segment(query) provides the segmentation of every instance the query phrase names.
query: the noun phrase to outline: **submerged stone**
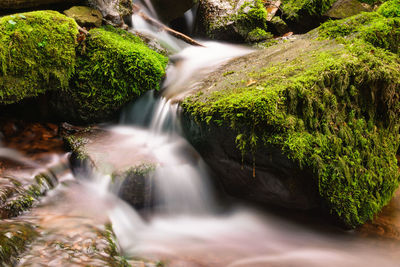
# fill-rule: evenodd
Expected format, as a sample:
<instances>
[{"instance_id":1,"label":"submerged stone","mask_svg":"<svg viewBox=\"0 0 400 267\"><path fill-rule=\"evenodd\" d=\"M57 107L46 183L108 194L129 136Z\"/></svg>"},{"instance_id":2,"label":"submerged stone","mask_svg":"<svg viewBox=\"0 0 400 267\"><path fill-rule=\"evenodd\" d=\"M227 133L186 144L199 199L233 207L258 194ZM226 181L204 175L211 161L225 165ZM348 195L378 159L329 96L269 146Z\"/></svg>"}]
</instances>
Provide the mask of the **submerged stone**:
<instances>
[{"instance_id":1,"label":"submerged stone","mask_svg":"<svg viewBox=\"0 0 400 267\"><path fill-rule=\"evenodd\" d=\"M36 96L42 94L47 91L67 87L69 79L74 71L76 60L75 46L76 44L77 25L74 20L69 18L54 11L38 11L34 12L17 14L0 18L0 104L8 104L17 102L24 98Z\"/></svg>"},{"instance_id":2,"label":"submerged stone","mask_svg":"<svg viewBox=\"0 0 400 267\"><path fill-rule=\"evenodd\" d=\"M370 13L380 18L364 26L369 34L357 33L357 27L342 39L330 40L315 40L315 34L267 48L231 62L204 79L199 88L183 101L182 106L186 118L185 129L191 142L200 152L230 194L264 202L274 202L281 205L304 208L311 208L317 203L347 227L355 227L372 218L392 197L399 184L399 176L396 155L399 145L399 114L400 62L397 53L398 49L397 34L390 35L391 29L397 30L397 19L384 17L374 13ZM391 25L386 35L381 35L382 25ZM228 77L223 73L232 73Z\"/></svg>"}]
</instances>

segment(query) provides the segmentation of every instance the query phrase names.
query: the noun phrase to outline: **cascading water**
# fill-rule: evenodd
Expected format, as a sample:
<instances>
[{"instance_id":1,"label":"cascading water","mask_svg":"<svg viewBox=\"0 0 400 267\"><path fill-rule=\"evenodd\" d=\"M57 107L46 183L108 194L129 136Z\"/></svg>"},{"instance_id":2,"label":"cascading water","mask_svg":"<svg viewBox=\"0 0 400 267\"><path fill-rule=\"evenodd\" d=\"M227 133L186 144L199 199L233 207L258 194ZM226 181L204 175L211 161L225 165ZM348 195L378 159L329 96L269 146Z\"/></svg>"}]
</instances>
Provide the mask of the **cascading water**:
<instances>
[{"instance_id":1,"label":"cascading water","mask_svg":"<svg viewBox=\"0 0 400 267\"><path fill-rule=\"evenodd\" d=\"M68 257L50 249L48 244L62 237L67 242L70 238L73 245L83 240L96 240L97 236L87 226L111 221L120 246L127 257L162 259L169 266L187 267L208 266L216 267L237 266L255 267L262 266L398 266L399 257L392 253L397 249L380 242L364 239L333 229L326 231L315 230L317 223L309 226L298 225L263 211L237 205L221 211L210 184L205 164L196 152L181 135L178 114L178 107L171 98L177 99L188 90L195 88L199 77L223 64L230 58L252 52L248 48L226 45L213 42L204 42L205 47L191 47L175 43L174 38L167 36L164 40L173 51L182 51L172 57L174 65L170 66L164 86L163 96L156 97L154 92L148 93L125 110L121 117L121 125L107 129L117 139L114 147L122 156L114 160L121 165L137 161L148 160L155 165L155 171L147 178L153 190L154 206L144 220L138 212L113 194L110 190L112 180L107 168L97 167L105 173L96 173L91 177L76 177L79 182L73 180L70 173L63 176L65 182L56 190L42 201L41 205L27 220L33 221L43 229L43 237L32 245L28 254L22 256L20 266L65 266ZM31 164L14 151L0 147L0 157L5 157ZM142 19L135 30L144 29L156 36L151 27ZM127 158L128 152L136 152L135 157ZM37 222L40 215L44 218L42 222ZM83 258L80 265L87 262Z\"/></svg>"}]
</instances>

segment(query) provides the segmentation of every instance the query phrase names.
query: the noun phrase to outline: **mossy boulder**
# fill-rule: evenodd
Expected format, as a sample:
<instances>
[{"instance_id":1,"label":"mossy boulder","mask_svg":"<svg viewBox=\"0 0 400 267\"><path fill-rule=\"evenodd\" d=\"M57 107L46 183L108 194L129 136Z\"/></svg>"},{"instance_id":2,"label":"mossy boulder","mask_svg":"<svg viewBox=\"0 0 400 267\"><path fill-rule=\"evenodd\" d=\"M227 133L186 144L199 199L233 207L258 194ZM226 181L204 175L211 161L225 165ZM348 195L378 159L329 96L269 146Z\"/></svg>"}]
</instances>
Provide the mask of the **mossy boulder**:
<instances>
[{"instance_id":1,"label":"mossy boulder","mask_svg":"<svg viewBox=\"0 0 400 267\"><path fill-rule=\"evenodd\" d=\"M167 58L148 48L139 37L125 31L108 26L103 28L92 29L83 46L79 48L76 70L70 82L70 86L54 95L52 103L62 118L77 122L88 122L111 119L122 106L136 98L148 90L159 89L160 80L164 77Z\"/></svg>"},{"instance_id":2,"label":"mossy boulder","mask_svg":"<svg viewBox=\"0 0 400 267\"><path fill-rule=\"evenodd\" d=\"M0 18L0 104L8 104L17 102L24 98L35 96L42 94L47 91L68 86L68 82L74 71L76 62L76 54L75 50L76 42L76 36L78 32L77 25L74 20L69 18L54 11L37 11L35 12L17 14Z\"/></svg>"},{"instance_id":3,"label":"mossy boulder","mask_svg":"<svg viewBox=\"0 0 400 267\"><path fill-rule=\"evenodd\" d=\"M196 33L200 35L211 39L235 42L251 42L262 41L271 38L272 34L268 32L267 17L267 11L264 6L263 1L259 0L238 1L218 0L200 0L199 5L197 26Z\"/></svg>"},{"instance_id":4,"label":"mossy boulder","mask_svg":"<svg viewBox=\"0 0 400 267\"><path fill-rule=\"evenodd\" d=\"M346 25L356 18L325 24L318 29L320 36L314 33L300 39L280 44L233 61L206 78L200 88L181 102L186 119L185 128L192 143L198 148L212 168L218 172L223 184L240 183L248 186L241 186L248 198L252 198L251 184L257 185L252 189L258 197L262 186L282 191L281 186L287 186L283 193L292 193L290 187L301 185L306 177L319 198L320 205L347 227L353 228L372 218L392 197L399 184L399 176L396 154L399 147L400 105L400 61L398 55L398 19L385 17L377 13L362 15L376 17L357 31L357 27L335 40L326 40L335 23ZM230 173L242 173L234 182L218 170L218 165L229 161L236 162ZM230 152L223 160L212 154L219 150ZM289 171L295 164L301 175L287 178L295 172ZM217 147L207 146L210 139L220 136L220 140L213 143ZM280 176L283 182L271 182L271 176L276 181ZM290 163L274 165L275 161ZM240 196L240 190L233 191Z\"/></svg>"}]
</instances>

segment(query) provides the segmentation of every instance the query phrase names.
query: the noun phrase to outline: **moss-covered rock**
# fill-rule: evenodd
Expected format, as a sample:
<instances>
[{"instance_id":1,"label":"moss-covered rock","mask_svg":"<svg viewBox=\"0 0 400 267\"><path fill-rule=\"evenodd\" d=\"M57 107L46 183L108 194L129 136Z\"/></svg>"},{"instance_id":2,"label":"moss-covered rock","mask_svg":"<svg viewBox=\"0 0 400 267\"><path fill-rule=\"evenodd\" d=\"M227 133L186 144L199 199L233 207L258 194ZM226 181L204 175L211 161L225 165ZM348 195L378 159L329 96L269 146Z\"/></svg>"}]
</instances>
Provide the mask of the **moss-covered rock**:
<instances>
[{"instance_id":1,"label":"moss-covered rock","mask_svg":"<svg viewBox=\"0 0 400 267\"><path fill-rule=\"evenodd\" d=\"M267 17L267 12L262 1L260 0L237 1L221 0L200 0L199 7L197 29L197 33L212 39L239 42L253 42L265 40L272 37L271 33L268 32Z\"/></svg>"},{"instance_id":2,"label":"moss-covered rock","mask_svg":"<svg viewBox=\"0 0 400 267\"><path fill-rule=\"evenodd\" d=\"M368 16L380 17L365 25L367 34L362 29L335 41L317 41L310 37L279 45L260 51L227 65L207 78L199 91L184 100L182 106L185 114L198 122L199 131L207 137L207 132L214 128L227 132L227 127L232 132L235 140L230 140L242 152L243 166L249 166L246 179L263 179L268 182L269 177L257 177L257 167L270 174L285 173L285 169L275 170L269 165L263 169L264 162L257 160L270 151L278 149L301 169L312 172L308 179L315 181L319 195L324 206L347 227L354 227L373 217L391 198L399 183L399 176L396 155L400 140L399 135L400 63L395 43L391 41L389 36L381 35L381 25L397 25L397 20L374 13ZM328 32L328 23L320 28L321 33ZM223 74L228 72L233 73L226 78ZM193 134L191 140L196 145Z\"/></svg>"},{"instance_id":3,"label":"moss-covered rock","mask_svg":"<svg viewBox=\"0 0 400 267\"><path fill-rule=\"evenodd\" d=\"M108 26L103 28L92 29L89 36L84 44L80 49L75 73L70 82L70 86L61 92L56 94L54 104L63 118L73 121L84 122L109 119L125 104L133 100L148 90L159 89L159 84L165 73L167 58L148 48L139 37L125 31Z\"/></svg>"},{"instance_id":4,"label":"moss-covered rock","mask_svg":"<svg viewBox=\"0 0 400 267\"><path fill-rule=\"evenodd\" d=\"M76 61L75 44L76 46L77 25L75 21L54 11L38 11L34 12L17 14L0 18L0 104L7 104L16 102L24 98L35 96L43 93L48 90L68 86L68 82L74 70Z\"/></svg>"}]
</instances>

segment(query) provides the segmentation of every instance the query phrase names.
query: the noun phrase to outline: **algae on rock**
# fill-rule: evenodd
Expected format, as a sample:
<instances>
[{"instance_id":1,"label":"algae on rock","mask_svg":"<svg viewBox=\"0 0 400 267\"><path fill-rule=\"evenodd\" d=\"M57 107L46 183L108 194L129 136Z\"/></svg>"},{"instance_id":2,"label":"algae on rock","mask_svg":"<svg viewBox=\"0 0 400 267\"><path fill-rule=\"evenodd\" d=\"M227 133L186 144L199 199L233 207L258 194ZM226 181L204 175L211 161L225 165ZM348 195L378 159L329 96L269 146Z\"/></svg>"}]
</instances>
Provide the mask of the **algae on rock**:
<instances>
[{"instance_id":1,"label":"algae on rock","mask_svg":"<svg viewBox=\"0 0 400 267\"><path fill-rule=\"evenodd\" d=\"M24 98L35 96L42 94L48 90L68 86L68 82L74 70L76 57L75 49L76 43L76 36L78 32L77 25L74 20L69 18L54 11L38 11L34 12L17 14L0 18L0 104L8 104L17 102Z\"/></svg>"},{"instance_id":2,"label":"algae on rock","mask_svg":"<svg viewBox=\"0 0 400 267\"><path fill-rule=\"evenodd\" d=\"M324 205L345 226L353 228L372 218L392 197L399 184L399 176L396 155L399 146L400 106L400 61L398 56L390 51L397 52L398 48L388 45L380 45L387 42L369 41L368 36L392 38L381 34L379 24L387 22L398 23L392 18L386 19L378 14L364 15L380 18L367 25L369 36L359 33L350 35L336 41L314 40L311 34L303 39L274 46L237 60L217 71L205 80L198 94L194 93L183 101L182 106L185 113L194 118L205 132L211 127L216 127L225 132L227 127L236 134L236 145L243 155L263 153L263 149L279 148L290 159L297 163L299 168L312 170L313 178L318 185L318 191ZM330 22L319 29L325 33ZM255 167L262 164L253 156ZM228 79L222 74L228 71L232 72Z\"/></svg>"}]
</instances>

